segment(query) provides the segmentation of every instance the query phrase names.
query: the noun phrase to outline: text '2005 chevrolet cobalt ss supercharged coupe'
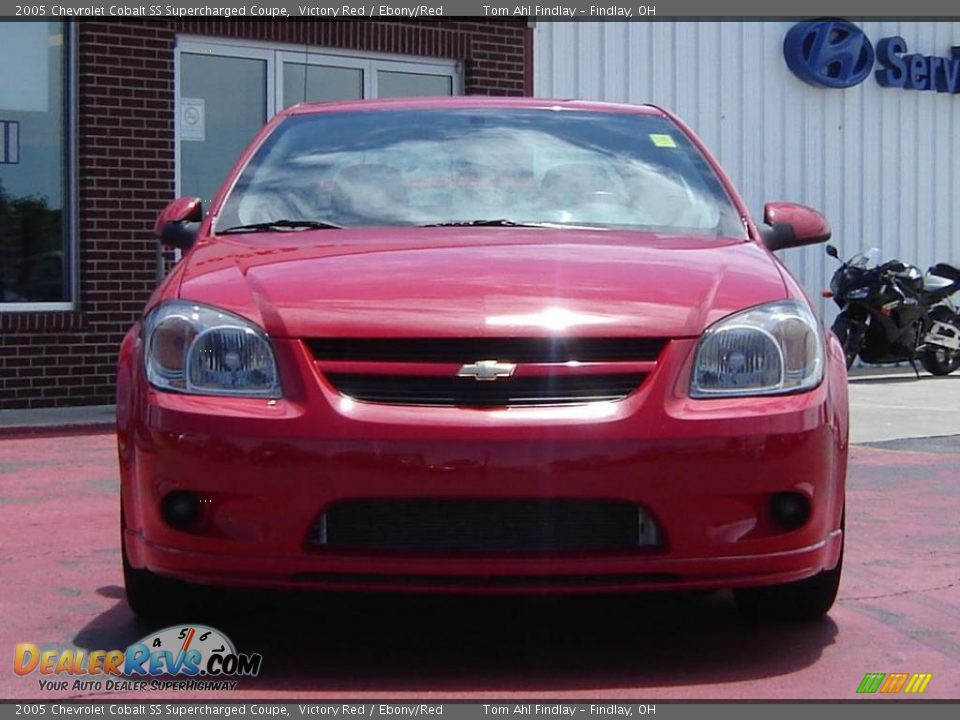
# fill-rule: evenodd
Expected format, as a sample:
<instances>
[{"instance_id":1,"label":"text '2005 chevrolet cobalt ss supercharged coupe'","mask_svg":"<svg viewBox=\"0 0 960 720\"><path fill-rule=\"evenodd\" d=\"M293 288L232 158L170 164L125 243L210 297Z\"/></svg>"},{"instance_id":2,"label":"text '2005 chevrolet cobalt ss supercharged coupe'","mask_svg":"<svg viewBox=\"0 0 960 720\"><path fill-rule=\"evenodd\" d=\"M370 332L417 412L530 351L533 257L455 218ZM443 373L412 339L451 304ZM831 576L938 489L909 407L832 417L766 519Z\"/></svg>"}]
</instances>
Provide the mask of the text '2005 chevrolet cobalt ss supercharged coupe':
<instances>
[{"instance_id":1,"label":"text '2005 chevrolet cobalt ss supercharged coupe'","mask_svg":"<svg viewBox=\"0 0 960 720\"><path fill-rule=\"evenodd\" d=\"M848 413L844 353L771 250L825 241L831 230L819 213L798 204L768 203L760 230L718 165L688 128L661 108L582 102L462 98L294 106L270 121L240 159L206 213L197 198L175 200L157 219L160 241L186 251L122 343L117 381L124 567L129 605L142 616L156 615L203 586L472 593L561 593L732 588L741 607L786 618L816 617L828 611L836 596L842 556Z\"/></svg>"}]
</instances>

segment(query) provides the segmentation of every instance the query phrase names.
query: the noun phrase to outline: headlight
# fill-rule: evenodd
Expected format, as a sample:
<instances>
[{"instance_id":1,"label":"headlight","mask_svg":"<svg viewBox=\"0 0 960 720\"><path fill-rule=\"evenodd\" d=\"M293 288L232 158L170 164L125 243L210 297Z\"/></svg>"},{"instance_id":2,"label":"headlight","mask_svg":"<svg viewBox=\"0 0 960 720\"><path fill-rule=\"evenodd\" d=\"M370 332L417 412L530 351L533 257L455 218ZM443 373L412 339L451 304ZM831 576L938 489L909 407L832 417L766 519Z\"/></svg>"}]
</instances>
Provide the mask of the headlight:
<instances>
[{"instance_id":1,"label":"headlight","mask_svg":"<svg viewBox=\"0 0 960 720\"><path fill-rule=\"evenodd\" d=\"M276 398L281 396L279 376L272 348L264 331L252 322L224 310L185 301L169 301L154 309L145 320L145 364L148 381L158 389L192 394L246 396Z\"/></svg>"},{"instance_id":2,"label":"headlight","mask_svg":"<svg viewBox=\"0 0 960 720\"><path fill-rule=\"evenodd\" d=\"M691 383L691 397L699 398L783 394L802 391L815 387L822 379L824 363L823 342L818 322L806 305L795 301L781 301L749 309L720 320L707 330L698 344Z\"/></svg>"}]
</instances>

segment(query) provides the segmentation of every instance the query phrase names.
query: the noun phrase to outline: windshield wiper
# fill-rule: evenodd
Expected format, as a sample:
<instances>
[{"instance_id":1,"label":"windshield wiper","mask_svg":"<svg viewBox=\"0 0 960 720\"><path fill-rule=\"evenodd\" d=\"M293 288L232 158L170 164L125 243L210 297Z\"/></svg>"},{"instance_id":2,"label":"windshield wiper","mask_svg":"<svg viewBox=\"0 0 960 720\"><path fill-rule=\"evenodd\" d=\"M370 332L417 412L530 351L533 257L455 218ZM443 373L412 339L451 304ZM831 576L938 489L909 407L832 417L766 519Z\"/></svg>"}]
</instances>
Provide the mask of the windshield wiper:
<instances>
[{"instance_id":1,"label":"windshield wiper","mask_svg":"<svg viewBox=\"0 0 960 720\"><path fill-rule=\"evenodd\" d=\"M604 228L595 226L570 224L566 223L539 221L516 221L508 219L478 219L466 221L451 221L425 224L417 226L426 228L433 227L503 227L536 228L578 229L597 230Z\"/></svg>"},{"instance_id":2,"label":"windshield wiper","mask_svg":"<svg viewBox=\"0 0 960 720\"><path fill-rule=\"evenodd\" d=\"M519 222L507 219L475 219L477 220L452 221L433 223L421 225L418 227L463 227L478 226L519 227L536 227L540 223L529 223Z\"/></svg>"},{"instance_id":3,"label":"windshield wiper","mask_svg":"<svg viewBox=\"0 0 960 720\"><path fill-rule=\"evenodd\" d=\"M301 229L342 229L344 226L324 221L301 219L280 219L266 222L240 225L217 231L216 234L244 233L269 232L276 230L288 229L292 230Z\"/></svg>"}]
</instances>

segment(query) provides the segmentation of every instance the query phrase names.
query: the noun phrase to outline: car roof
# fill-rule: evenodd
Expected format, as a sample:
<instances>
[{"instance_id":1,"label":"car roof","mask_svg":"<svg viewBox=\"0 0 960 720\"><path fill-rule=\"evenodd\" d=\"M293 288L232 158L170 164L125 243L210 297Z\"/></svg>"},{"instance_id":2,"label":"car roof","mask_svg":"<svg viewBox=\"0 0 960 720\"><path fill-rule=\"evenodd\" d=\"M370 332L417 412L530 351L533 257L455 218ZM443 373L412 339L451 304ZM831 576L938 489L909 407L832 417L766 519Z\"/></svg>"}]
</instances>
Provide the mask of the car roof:
<instances>
[{"instance_id":1,"label":"car roof","mask_svg":"<svg viewBox=\"0 0 960 720\"><path fill-rule=\"evenodd\" d=\"M467 108L476 109L491 108L542 109L562 109L571 110L638 114L664 116L664 111L653 105L637 105L592 101L522 97L484 96L471 96L402 98L369 100L338 101L319 103L300 103L283 110L283 115L300 115L326 112L396 110L412 109L417 110Z\"/></svg>"}]
</instances>

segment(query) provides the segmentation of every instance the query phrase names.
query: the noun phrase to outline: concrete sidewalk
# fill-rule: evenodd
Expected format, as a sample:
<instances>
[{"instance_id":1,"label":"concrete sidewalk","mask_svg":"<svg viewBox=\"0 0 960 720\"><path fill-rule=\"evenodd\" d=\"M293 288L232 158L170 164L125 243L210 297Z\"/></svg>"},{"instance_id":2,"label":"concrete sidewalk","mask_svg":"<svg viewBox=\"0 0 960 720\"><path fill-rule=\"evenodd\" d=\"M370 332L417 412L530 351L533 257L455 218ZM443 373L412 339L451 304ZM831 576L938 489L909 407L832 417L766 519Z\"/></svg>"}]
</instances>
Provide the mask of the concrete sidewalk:
<instances>
[{"instance_id":1,"label":"concrete sidewalk","mask_svg":"<svg viewBox=\"0 0 960 720\"><path fill-rule=\"evenodd\" d=\"M33 409L0 410L0 436L14 434L43 434L60 431L93 430L110 429L115 426L115 406L111 405Z\"/></svg>"},{"instance_id":2,"label":"concrete sidewalk","mask_svg":"<svg viewBox=\"0 0 960 720\"><path fill-rule=\"evenodd\" d=\"M870 369L865 371L855 371L850 377L851 427L851 441L856 444L912 438L960 435L960 374L938 378L924 373L918 381L912 370L881 371ZM0 435L21 434L47 434L52 432L111 429L114 425L114 405L83 407L0 411Z\"/></svg>"},{"instance_id":3,"label":"concrete sidewalk","mask_svg":"<svg viewBox=\"0 0 960 720\"><path fill-rule=\"evenodd\" d=\"M960 435L960 374L937 378L923 373L918 381L912 370L887 374L855 374L851 376L849 386L851 413L851 442L855 444L878 442L901 439Z\"/></svg>"}]
</instances>

